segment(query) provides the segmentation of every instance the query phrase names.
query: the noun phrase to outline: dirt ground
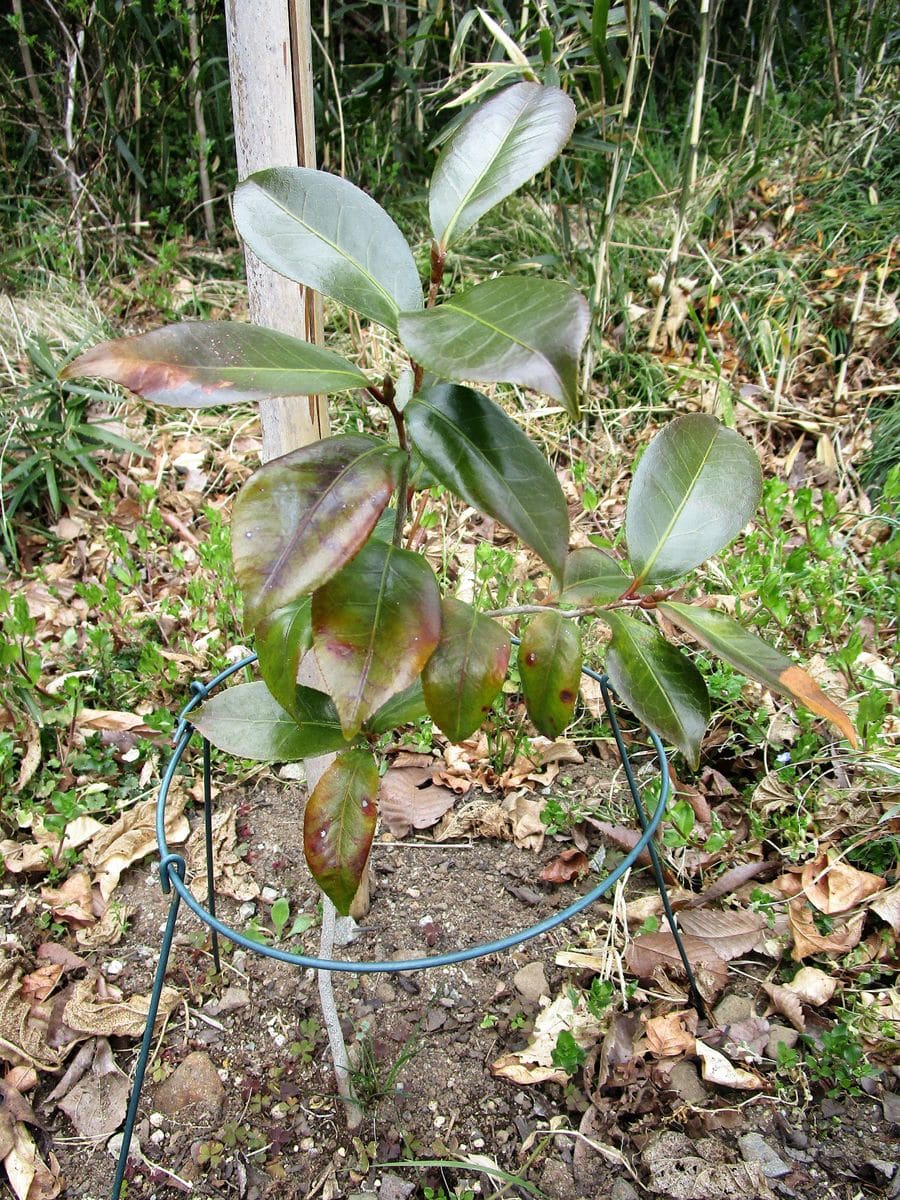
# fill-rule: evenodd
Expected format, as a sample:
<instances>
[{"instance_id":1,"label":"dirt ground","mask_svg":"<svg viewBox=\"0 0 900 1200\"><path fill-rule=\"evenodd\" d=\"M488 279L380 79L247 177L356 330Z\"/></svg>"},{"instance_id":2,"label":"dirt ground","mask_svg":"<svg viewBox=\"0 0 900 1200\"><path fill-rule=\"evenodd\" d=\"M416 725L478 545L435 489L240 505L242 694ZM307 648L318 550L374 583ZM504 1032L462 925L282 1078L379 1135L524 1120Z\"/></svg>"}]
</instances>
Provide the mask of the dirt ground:
<instances>
[{"instance_id":1,"label":"dirt ground","mask_svg":"<svg viewBox=\"0 0 900 1200\"><path fill-rule=\"evenodd\" d=\"M526 1045L537 1011L585 975L555 964L560 949L592 943L607 929L611 908L602 901L577 921L504 954L418 973L338 976L335 990L367 1098L362 1125L350 1135L330 1071L313 973L227 946L221 979L214 975L208 932L183 908L167 978L183 995L154 1046L136 1128L142 1156L127 1168L128 1200L194 1195L252 1200L330 1200L373 1195L389 1200L501 1195L626 1200L635 1196L698 1200L744 1195L814 1199L900 1196L897 1087L900 1070L887 1068L858 1098L814 1099L799 1073L793 1086L762 1060L765 1088L749 1093L703 1083L688 1060L672 1075L635 1057L598 1086L597 1053L565 1084L517 1085L491 1074L499 1055ZM561 848L548 838L539 854L496 840L463 838L436 845L417 835L394 843L379 841L373 852L375 882L370 910L343 956L375 960L421 956L486 941L534 924L573 899L597 877L557 887L538 881L538 872ZM253 918L270 929L267 899L287 895L293 914L315 912L316 896L301 855L302 786L266 775L218 800L237 804L238 832L262 896L251 903L220 898L220 915L241 929ZM95 959L125 993L149 991L168 905L160 890L156 864L149 860L125 873L116 898L136 908L123 942ZM116 1141L84 1144L60 1111L41 1107L39 1093L34 1105L48 1123L37 1142L57 1154L69 1198L103 1200L111 1189ZM758 987L768 968L751 955L733 965L726 998L761 1016L768 1000ZM118 1038L112 1045L122 1069L133 1070L137 1042ZM627 885L629 898L653 892L649 871L640 870ZM636 1023L652 1009L653 995L638 990L629 1001ZM278 943L315 952L318 928Z\"/></svg>"}]
</instances>

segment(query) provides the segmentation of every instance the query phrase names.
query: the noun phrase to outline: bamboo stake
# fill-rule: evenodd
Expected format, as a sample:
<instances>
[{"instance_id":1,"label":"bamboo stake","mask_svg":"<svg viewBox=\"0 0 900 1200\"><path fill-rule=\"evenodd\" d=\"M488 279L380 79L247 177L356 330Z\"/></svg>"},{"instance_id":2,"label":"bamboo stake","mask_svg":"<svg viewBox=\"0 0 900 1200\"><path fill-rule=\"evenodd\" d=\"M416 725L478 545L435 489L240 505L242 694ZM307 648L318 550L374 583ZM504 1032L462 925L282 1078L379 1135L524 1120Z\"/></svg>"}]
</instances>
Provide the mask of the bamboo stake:
<instances>
[{"instance_id":1,"label":"bamboo stake","mask_svg":"<svg viewBox=\"0 0 900 1200\"><path fill-rule=\"evenodd\" d=\"M702 119L704 92L710 40L710 0L700 0L700 45L692 106L688 155L684 173L672 243L669 253L664 282L659 294L648 337L648 349L653 351L656 347L660 327L666 306L670 298L677 271L681 247L687 228L687 214L688 204L696 185L699 156L699 142Z\"/></svg>"}]
</instances>

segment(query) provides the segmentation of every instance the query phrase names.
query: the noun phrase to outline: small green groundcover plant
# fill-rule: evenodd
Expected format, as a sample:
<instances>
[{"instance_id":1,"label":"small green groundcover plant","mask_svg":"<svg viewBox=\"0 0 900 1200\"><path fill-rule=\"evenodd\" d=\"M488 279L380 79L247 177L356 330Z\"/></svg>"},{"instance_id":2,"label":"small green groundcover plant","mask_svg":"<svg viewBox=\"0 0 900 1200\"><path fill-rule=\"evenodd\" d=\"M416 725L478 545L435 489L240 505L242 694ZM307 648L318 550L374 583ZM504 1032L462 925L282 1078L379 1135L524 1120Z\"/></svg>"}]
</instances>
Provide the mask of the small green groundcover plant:
<instances>
[{"instance_id":1,"label":"small green groundcover plant","mask_svg":"<svg viewBox=\"0 0 900 1200\"><path fill-rule=\"evenodd\" d=\"M499 614L527 617L517 659L526 706L535 728L552 739L573 719L582 668L581 622L600 617L612 633L604 666L617 693L639 718L696 766L710 710L705 683L693 663L656 627L654 613L751 677L832 720L852 741L851 724L799 667L724 613L672 598L685 575L728 544L751 519L761 496L761 474L756 455L738 434L703 413L676 418L655 437L638 463L628 497L625 524L626 562L593 547L570 550L565 497L550 463L502 408L468 384L510 382L545 393L578 418L578 361L589 326L589 306L568 284L542 278L501 275L444 296L445 258L484 214L547 166L569 140L575 121L574 103L559 89L522 81L479 105L446 139L430 184L431 271L424 291L410 247L391 217L368 195L342 178L311 169L268 168L244 180L234 193L234 216L242 239L268 266L384 327L398 339L410 367L376 382L339 354L274 331L235 322L183 323L97 346L69 365L65 374L108 378L153 401L188 408L361 389L390 412L392 440L355 433L329 437L263 464L243 487L232 510L233 559L263 679L232 687L201 706L193 722L213 744L245 758L282 761L338 752L305 807L304 844L310 870L339 911L346 914L363 873L376 826L379 769L375 749L383 733L428 714L447 739L461 741L478 729L502 687L511 652L511 636L496 618L441 592L434 571L408 535L408 502L414 491L440 484L471 507L502 522L544 561L553 582L540 610ZM300 661L311 651L325 690L297 684Z\"/></svg>"}]
</instances>

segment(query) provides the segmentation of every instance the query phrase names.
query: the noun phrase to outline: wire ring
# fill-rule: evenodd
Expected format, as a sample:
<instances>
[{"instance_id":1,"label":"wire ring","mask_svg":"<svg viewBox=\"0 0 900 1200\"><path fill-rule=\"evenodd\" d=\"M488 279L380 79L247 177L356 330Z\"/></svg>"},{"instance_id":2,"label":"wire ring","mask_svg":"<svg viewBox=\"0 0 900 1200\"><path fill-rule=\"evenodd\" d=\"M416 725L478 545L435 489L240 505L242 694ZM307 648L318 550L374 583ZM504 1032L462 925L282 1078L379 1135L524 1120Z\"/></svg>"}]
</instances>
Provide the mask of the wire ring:
<instances>
[{"instance_id":1,"label":"wire ring","mask_svg":"<svg viewBox=\"0 0 900 1200\"><path fill-rule=\"evenodd\" d=\"M660 795L655 809L647 821L640 839L613 871L588 893L561 911L532 926L501 939L448 953L399 961L357 961L338 959L323 959L313 956L293 953L252 940L219 920L194 898L184 879L184 859L169 850L165 835L165 810L171 782L195 731L188 719L191 712L222 683L234 674L256 662L258 656L253 654L228 667L207 684L194 683L191 698L181 711L175 733L175 746L162 779L156 808L156 830L160 861L160 881L165 894L173 887L187 907L208 927L238 946L259 955L308 969L364 974L393 973L453 965L507 950L546 933L581 913L612 888L633 865L651 841L663 817L669 794L668 766L664 748L658 736L649 730L660 770ZM607 712L615 728L616 720L608 695L608 679L585 666L582 672L600 683ZM639 819L643 820L643 810L636 796Z\"/></svg>"}]
</instances>

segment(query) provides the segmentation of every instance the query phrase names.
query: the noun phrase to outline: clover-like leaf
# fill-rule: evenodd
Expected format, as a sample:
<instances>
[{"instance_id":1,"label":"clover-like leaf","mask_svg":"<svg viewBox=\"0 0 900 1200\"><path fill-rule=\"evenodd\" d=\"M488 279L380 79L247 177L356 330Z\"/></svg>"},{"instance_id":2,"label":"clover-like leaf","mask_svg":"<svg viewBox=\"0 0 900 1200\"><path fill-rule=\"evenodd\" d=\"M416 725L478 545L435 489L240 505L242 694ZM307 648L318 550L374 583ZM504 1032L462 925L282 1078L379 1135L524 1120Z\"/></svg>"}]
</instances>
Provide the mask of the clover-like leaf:
<instances>
[{"instance_id":1,"label":"clover-like leaf","mask_svg":"<svg viewBox=\"0 0 900 1200\"><path fill-rule=\"evenodd\" d=\"M191 723L216 747L238 757L260 761L289 762L345 749L349 741L344 737L333 703L324 693L298 685L292 715L279 705L263 680L233 686L212 696L191 715Z\"/></svg>"},{"instance_id":2,"label":"clover-like leaf","mask_svg":"<svg viewBox=\"0 0 900 1200\"><path fill-rule=\"evenodd\" d=\"M323 585L353 557L371 534L398 481L405 454L374 438L352 434L319 441L265 463L246 483L234 503L232 522L232 553L248 619L254 627L262 617Z\"/></svg>"},{"instance_id":3,"label":"clover-like leaf","mask_svg":"<svg viewBox=\"0 0 900 1200\"><path fill-rule=\"evenodd\" d=\"M673 421L654 438L638 464L627 500L625 534L631 563L640 584L660 583L680 577L726 546L750 520L759 503L762 486L761 470L753 449L741 436L706 414L689 414Z\"/></svg>"},{"instance_id":4,"label":"clover-like leaf","mask_svg":"<svg viewBox=\"0 0 900 1200\"><path fill-rule=\"evenodd\" d=\"M260 674L274 697L286 711L296 716L295 707L298 671L301 659L312 644L311 611L311 597L304 595L292 603L265 615L258 621L254 632Z\"/></svg>"},{"instance_id":5,"label":"clover-like leaf","mask_svg":"<svg viewBox=\"0 0 900 1200\"><path fill-rule=\"evenodd\" d=\"M411 357L430 371L448 380L483 382L511 382L542 391L563 403L572 418L578 418L578 360L589 326L589 308L583 297L564 283L534 278L500 277L477 285L430 309L400 314L399 335Z\"/></svg>"},{"instance_id":6,"label":"clover-like leaf","mask_svg":"<svg viewBox=\"0 0 900 1200\"><path fill-rule=\"evenodd\" d=\"M312 605L314 649L322 674L339 713L346 737L353 737L366 720L392 696L410 686L419 675L439 640L441 614L439 591L433 572L421 556L372 539L340 573L313 594Z\"/></svg>"},{"instance_id":7,"label":"clover-like leaf","mask_svg":"<svg viewBox=\"0 0 900 1200\"><path fill-rule=\"evenodd\" d=\"M503 683L509 660L511 645L509 634L497 622L479 613L471 606L453 598L446 598L442 603L442 621L440 639L422 674L422 685L429 712L436 724L451 742L463 741L481 725Z\"/></svg>"},{"instance_id":8,"label":"clover-like leaf","mask_svg":"<svg viewBox=\"0 0 900 1200\"><path fill-rule=\"evenodd\" d=\"M276 167L254 173L237 186L234 196L234 219L240 235L259 258L276 272L314 289L395 331L398 313L423 307L420 278L408 244L391 217L370 197L350 182L328 173L300 167Z\"/></svg>"},{"instance_id":9,"label":"clover-like leaf","mask_svg":"<svg viewBox=\"0 0 900 1200\"><path fill-rule=\"evenodd\" d=\"M430 188L429 207L434 238L446 249L485 213L555 159L572 134L576 115L574 102L558 88L525 82L511 86L478 107L449 138L436 164Z\"/></svg>"},{"instance_id":10,"label":"clover-like leaf","mask_svg":"<svg viewBox=\"0 0 900 1200\"><path fill-rule=\"evenodd\" d=\"M618 561L605 552L593 547L582 547L571 552L566 559L563 577L563 587L560 597L561 603L576 604L605 604L619 597L628 586L629 578Z\"/></svg>"},{"instance_id":11,"label":"clover-like leaf","mask_svg":"<svg viewBox=\"0 0 900 1200\"><path fill-rule=\"evenodd\" d=\"M308 865L319 886L331 900L341 915L347 915L366 866L377 821L378 765L371 751L355 749L342 753L324 773L307 801L304 818L304 850Z\"/></svg>"},{"instance_id":12,"label":"clover-like leaf","mask_svg":"<svg viewBox=\"0 0 900 1200\"><path fill-rule=\"evenodd\" d=\"M518 666L528 715L537 729L547 737L558 738L571 722L579 690L583 655L580 635L575 622L549 610L532 618L521 639L518 654Z\"/></svg>"},{"instance_id":13,"label":"clover-like leaf","mask_svg":"<svg viewBox=\"0 0 900 1200\"><path fill-rule=\"evenodd\" d=\"M562 490L551 466L521 429L492 400L470 389L451 385L438 385L422 391L405 409L408 431L416 451L432 475L466 503L504 523L546 561L558 578L562 575L569 535L568 511Z\"/></svg>"},{"instance_id":14,"label":"clover-like leaf","mask_svg":"<svg viewBox=\"0 0 900 1200\"><path fill-rule=\"evenodd\" d=\"M710 714L708 693L703 678L690 660L662 637L658 631L634 617L608 612L603 615L613 631L604 665L615 691L641 721L663 738L678 747L694 769L698 766L700 747Z\"/></svg>"},{"instance_id":15,"label":"clover-like leaf","mask_svg":"<svg viewBox=\"0 0 900 1200\"><path fill-rule=\"evenodd\" d=\"M702 645L730 663L744 674L762 683L774 691L796 701L812 712L833 723L854 747L857 743L856 732L848 715L821 690L809 674L791 660L725 613L683 603L667 602L659 606L661 611Z\"/></svg>"},{"instance_id":16,"label":"clover-like leaf","mask_svg":"<svg viewBox=\"0 0 900 1200\"><path fill-rule=\"evenodd\" d=\"M271 397L333 393L367 386L367 377L356 367L333 352L276 331L238 322L181 322L146 333L99 344L78 357L60 373L63 378L86 376L110 379L150 401L182 408L204 408Z\"/></svg>"}]
</instances>

